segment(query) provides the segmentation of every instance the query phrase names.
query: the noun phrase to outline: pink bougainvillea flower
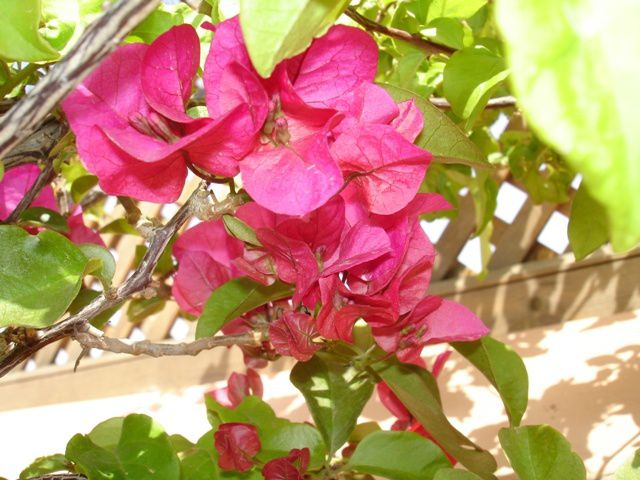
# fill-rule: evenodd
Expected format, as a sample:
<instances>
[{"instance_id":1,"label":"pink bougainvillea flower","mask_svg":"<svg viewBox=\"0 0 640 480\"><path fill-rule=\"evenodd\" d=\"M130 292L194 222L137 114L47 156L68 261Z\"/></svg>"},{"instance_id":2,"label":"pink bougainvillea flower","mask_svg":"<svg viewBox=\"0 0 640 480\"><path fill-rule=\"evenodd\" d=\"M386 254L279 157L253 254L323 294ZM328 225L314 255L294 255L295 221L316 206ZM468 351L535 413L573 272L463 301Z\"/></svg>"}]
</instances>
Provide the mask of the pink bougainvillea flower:
<instances>
[{"instance_id":1,"label":"pink bougainvillea flower","mask_svg":"<svg viewBox=\"0 0 640 480\"><path fill-rule=\"evenodd\" d=\"M32 186L40 173L40 169L36 165L30 164L26 164L8 170L4 173L4 177L0 181L0 220L6 219L13 211ZM32 208L38 206L53 210L57 210L57 206L55 200L53 191L50 185L46 185L31 204Z\"/></svg>"},{"instance_id":2,"label":"pink bougainvillea flower","mask_svg":"<svg viewBox=\"0 0 640 480\"><path fill-rule=\"evenodd\" d=\"M216 288L240 273L233 263L234 259L242 255L243 243L227 234L221 220L203 222L187 230L178 238L173 247L173 253L179 263L179 267L174 279L172 292L180 307L187 312L196 315L200 314L211 292Z\"/></svg>"},{"instance_id":3,"label":"pink bougainvillea flower","mask_svg":"<svg viewBox=\"0 0 640 480\"><path fill-rule=\"evenodd\" d=\"M98 176L101 187L109 194L125 195L144 200L159 202L175 202L184 187L188 161L214 174L234 175L238 172L237 159L246 153L246 143L252 140L243 135L255 135L247 105L240 105L224 117L192 119L187 115L185 106L191 94L193 81L198 69L200 46L196 32L191 25L180 25L171 29L156 39L151 45L131 44L120 47L103 62L63 103L63 109L76 136L79 155L89 170Z\"/></svg>"},{"instance_id":4,"label":"pink bougainvillea flower","mask_svg":"<svg viewBox=\"0 0 640 480\"><path fill-rule=\"evenodd\" d=\"M254 369L248 369L246 374L242 374L235 372L230 375L226 387L213 390L207 393L223 406L230 408L234 408L238 406L246 396L252 395L262 397L263 393L263 385L259 375Z\"/></svg>"},{"instance_id":5,"label":"pink bougainvillea flower","mask_svg":"<svg viewBox=\"0 0 640 480\"><path fill-rule=\"evenodd\" d=\"M309 464L310 452L307 447L302 449L292 449L286 457L278 458L270 461L263 467L262 471L263 477L267 480L303 480L304 476Z\"/></svg>"},{"instance_id":6,"label":"pink bougainvillea flower","mask_svg":"<svg viewBox=\"0 0 640 480\"><path fill-rule=\"evenodd\" d=\"M290 311L285 313L270 324L269 329L269 338L275 349L280 355L291 356L301 361L306 361L310 359L316 351L320 349L321 345L314 342L314 338L319 336L316 330L314 319L310 315Z\"/></svg>"},{"instance_id":7,"label":"pink bougainvillea flower","mask_svg":"<svg viewBox=\"0 0 640 480\"><path fill-rule=\"evenodd\" d=\"M368 210L375 214L389 215L401 210L415 197L422 182L431 157L430 153L417 147L406 139L391 126L372 124L361 124L339 136L332 146L332 152L345 175L352 177L358 193Z\"/></svg>"},{"instance_id":8,"label":"pink bougainvillea flower","mask_svg":"<svg viewBox=\"0 0 640 480\"><path fill-rule=\"evenodd\" d=\"M106 245L98 233L87 226L86 225L81 211L70 216L67 220L69 230L67 237L76 244L88 243L92 243L106 248Z\"/></svg>"},{"instance_id":9,"label":"pink bougainvillea flower","mask_svg":"<svg viewBox=\"0 0 640 480\"><path fill-rule=\"evenodd\" d=\"M243 423L224 423L219 426L218 430L214 433L215 447L219 455L218 464L221 469L229 471L235 471L244 472L250 470L254 465L253 459L260 450L261 446L256 427L252 425Z\"/></svg>"}]
</instances>

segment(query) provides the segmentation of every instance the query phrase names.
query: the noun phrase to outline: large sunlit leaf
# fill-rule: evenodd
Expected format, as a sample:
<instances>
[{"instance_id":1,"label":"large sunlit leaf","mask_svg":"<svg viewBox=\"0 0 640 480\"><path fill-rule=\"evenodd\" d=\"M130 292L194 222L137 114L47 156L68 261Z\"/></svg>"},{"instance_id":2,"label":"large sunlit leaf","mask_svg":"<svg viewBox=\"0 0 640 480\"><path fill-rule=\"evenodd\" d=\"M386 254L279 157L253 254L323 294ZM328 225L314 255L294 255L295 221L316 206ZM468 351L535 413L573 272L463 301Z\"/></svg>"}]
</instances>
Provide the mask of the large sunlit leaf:
<instances>
[{"instance_id":1,"label":"large sunlit leaf","mask_svg":"<svg viewBox=\"0 0 640 480\"><path fill-rule=\"evenodd\" d=\"M428 12L428 21L439 17L460 18L467 18L471 16L475 13L487 3L487 0L433 0L429 3Z\"/></svg>"},{"instance_id":2,"label":"large sunlit leaf","mask_svg":"<svg viewBox=\"0 0 640 480\"><path fill-rule=\"evenodd\" d=\"M322 34L335 20L349 4L349 0L240 0L240 19L245 42L253 64L260 75L267 77L271 74L275 66L282 60L293 56L301 52L308 47L314 37Z\"/></svg>"},{"instance_id":3,"label":"large sunlit leaf","mask_svg":"<svg viewBox=\"0 0 640 480\"><path fill-rule=\"evenodd\" d=\"M473 342L457 342L451 344L454 348L472 363L487 378L500 394L512 426L518 426L526 410L528 401L528 377L525 365L517 353L505 344L487 336Z\"/></svg>"},{"instance_id":4,"label":"large sunlit leaf","mask_svg":"<svg viewBox=\"0 0 640 480\"><path fill-rule=\"evenodd\" d=\"M640 450L637 450L634 456L625 463L616 473L614 480L640 480Z\"/></svg>"},{"instance_id":5,"label":"large sunlit leaf","mask_svg":"<svg viewBox=\"0 0 640 480\"><path fill-rule=\"evenodd\" d=\"M365 473L394 480L432 480L436 471L451 465L440 448L432 442L413 432L393 431L379 431L369 435L360 442L347 464L346 468L361 473Z\"/></svg>"},{"instance_id":6,"label":"large sunlit leaf","mask_svg":"<svg viewBox=\"0 0 640 480\"><path fill-rule=\"evenodd\" d=\"M56 50L61 51L67 46L77 32L77 27L80 20L80 6L77 0L42 0L42 19L45 24L42 33L46 39Z\"/></svg>"},{"instance_id":7,"label":"large sunlit leaf","mask_svg":"<svg viewBox=\"0 0 640 480\"><path fill-rule=\"evenodd\" d=\"M157 479L170 480L177 480L181 478L179 460L167 435L160 426L146 415L133 414L121 419L111 419L99 425L88 435L77 434L68 442L65 456L74 462L80 473L84 474L91 480L153 480Z\"/></svg>"},{"instance_id":8,"label":"large sunlit leaf","mask_svg":"<svg viewBox=\"0 0 640 480\"><path fill-rule=\"evenodd\" d=\"M613 247L619 250L631 248L640 241L640 196L637 191L640 184L640 120L638 116L640 72L635 59L640 58L640 35L636 22L640 15L640 3L636 0L620 0L614 3L597 0L502 0L497 3L497 19L507 45L507 58L511 66L513 89L532 126L545 141L566 158L573 168L583 174L585 184L594 198L605 206L610 220Z\"/></svg>"},{"instance_id":9,"label":"large sunlit leaf","mask_svg":"<svg viewBox=\"0 0 640 480\"><path fill-rule=\"evenodd\" d=\"M439 402L429 386L422 377L431 374L422 368L423 376L416 374L416 366L403 364L396 360L388 360L373 364L372 368L391 389L410 412L436 440L441 446L469 470L477 474L482 478L491 478L497 467L496 461L490 453L478 446L453 427L445 415Z\"/></svg>"},{"instance_id":10,"label":"large sunlit leaf","mask_svg":"<svg viewBox=\"0 0 640 480\"><path fill-rule=\"evenodd\" d=\"M475 46L460 50L454 53L448 62L444 70L443 87L444 96L449 100L453 112L461 118L467 120L466 124L467 128L471 127L476 117L486 104L496 86L506 78L509 73L506 69L504 59L485 47L481 46Z\"/></svg>"},{"instance_id":11,"label":"large sunlit leaf","mask_svg":"<svg viewBox=\"0 0 640 480\"><path fill-rule=\"evenodd\" d=\"M318 354L306 362L298 362L291 372L290 378L292 383L303 393L316 425L322 434L331 454L335 452L346 442L354 428L358 418L373 392L374 385L370 377L351 366L339 363L326 356Z\"/></svg>"},{"instance_id":12,"label":"large sunlit leaf","mask_svg":"<svg viewBox=\"0 0 640 480\"><path fill-rule=\"evenodd\" d=\"M43 231L35 236L18 227L12 226L0 226L0 327L10 325L44 327L54 323L66 310L80 289L83 273L88 260L81 250L66 238L59 234L51 231Z\"/></svg>"},{"instance_id":13,"label":"large sunlit leaf","mask_svg":"<svg viewBox=\"0 0 640 480\"><path fill-rule=\"evenodd\" d=\"M23 61L34 62L55 60L59 57L58 53L44 38L39 31L41 16L41 0L0 0L0 58Z\"/></svg>"},{"instance_id":14,"label":"large sunlit leaf","mask_svg":"<svg viewBox=\"0 0 640 480\"><path fill-rule=\"evenodd\" d=\"M201 338L213 335L219 331L225 324L254 309L269 302L290 296L293 292L293 286L278 282L268 286L257 283L246 277L241 277L230 280L213 291L206 303L202 314L198 321L196 332L196 338Z\"/></svg>"},{"instance_id":15,"label":"large sunlit leaf","mask_svg":"<svg viewBox=\"0 0 640 480\"><path fill-rule=\"evenodd\" d=\"M508 458L510 463L520 480L586 480L586 471L583 463L579 456L571 450L571 445L559 432L547 425L536 425L513 428L507 428L500 430L499 435L500 442Z\"/></svg>"},{"instance_id":16,"label":"large sunlit leaf","mask_svg":"<svg viewBox=\"0 0 640 480\"><path fill-rule=\"evenodd\" d=\"M424 130L416 140L416 144L432 153L436 162L449 163L459 163L482 168L490 166L485 156L473 141L439 109L427 100L412 92L392 85L384 84L385 89L393 98L397 102L413 99L424 116Z\"/></svg>"}]
</instances>

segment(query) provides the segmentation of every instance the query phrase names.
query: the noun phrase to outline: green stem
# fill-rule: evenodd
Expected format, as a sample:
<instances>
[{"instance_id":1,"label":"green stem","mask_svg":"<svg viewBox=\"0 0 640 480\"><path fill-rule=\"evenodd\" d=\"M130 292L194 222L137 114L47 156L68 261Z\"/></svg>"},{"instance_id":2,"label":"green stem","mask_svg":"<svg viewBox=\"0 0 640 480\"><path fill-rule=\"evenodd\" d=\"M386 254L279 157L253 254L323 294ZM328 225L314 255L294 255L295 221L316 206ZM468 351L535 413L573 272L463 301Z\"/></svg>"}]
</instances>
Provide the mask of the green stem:
<instances>
[{"instance_id":1,"label":"green stem","mask_svg":"<svg viewBox=\"0 0 640 480\"><path fill-rule=\"evenodd\" d=\"M44 65L32 63L9 78L8 82L0 88L0 98L3 98L7 95L13 91L13 89L27 79L40 68Z\"/></svg>"}]
</instances>

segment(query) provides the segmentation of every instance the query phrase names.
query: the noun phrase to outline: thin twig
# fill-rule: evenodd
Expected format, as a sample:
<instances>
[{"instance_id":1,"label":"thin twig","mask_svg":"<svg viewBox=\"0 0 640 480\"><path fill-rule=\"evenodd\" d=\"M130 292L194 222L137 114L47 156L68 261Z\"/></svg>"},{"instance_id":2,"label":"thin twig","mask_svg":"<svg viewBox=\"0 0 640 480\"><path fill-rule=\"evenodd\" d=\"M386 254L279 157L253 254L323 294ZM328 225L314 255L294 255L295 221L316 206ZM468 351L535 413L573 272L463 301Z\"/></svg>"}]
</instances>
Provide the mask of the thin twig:
<instances>
[{"instance_id":1,"label":"thin twig","mask_svg":"<svg viewBox=\"0 0 640 480\"><path fill-rule=\"evenodd\" d=\"M455 49L432 42L417 34L413 34L393 27L389 27L378 23L358 13L355 8L349 7L344 13L356 22L361 25L367 30L382 34L405 41L423 50L429 54L441 54L450 55L456 51Z\"/></svg>"},{"instance_id":2,"label":"thin twig","mask_svg":"<svg viewBox=\"0 0 640 480\"><path fill-rule=\"evenodd\" d=\"M13 344L9 349L0 359L0 378L6 374L33 354L47 345L64 338L73 336L88 330L90 320L102 312L122 302L148 286L152 279L152 274L162 254L173 236L192 215L193 203L197 202L201 188L198 188L187 201L169 221L166 225L153 231L150 237L148 249L137 268L127 280L116 289L103 293L76 314L69 317L51 326L38 330L31 336L29 341L22 344Z\"/></svg>"},{"instance_id":3,"label":"thin twig","mask_svg":"<svg viewBox=\"0 0 640 480\"><path fill-rule=\"evenodd\" d=\"M5 114L0 117L0 158L4 157L13 148L34 131L49 112L91 72L124 38L132 29L157 7L161 0L121 0L113 5L89 26L67 56L50 70L48 74L37 83L33 90L26 95Z\"/></svg>"},{"instance_id":4,"label":"thin twig","mask_svg":"<svg viewBox=\"0 0 640 480\"><path fill-rule=\"evenodd\" d=\"M29 480L87 480L87 477L81 474L64 473L66 474L47 474L43 476L33 477L29 478Z\"/></svg>"},{"instance_id":5,"label":"thin twig","mask_svg":"<svg viewBox=\"0 0 640 480\"><path fill-rule=\"evenodd\" d=\"M194 356L203 351L222 346L245 345L256 346L267 339L262 332L258 331L249 333L207 337L186 343L153 343L147 340L134 342L97 335L90 331L76 333L73 338L83 346L83 350L92 348L117 353L122 353L132 355L145 355L153 357L172 356Z\"/></svg>"},{"instance_id":6,"label":"thin twig","mask_svg":"<svg viewBox=\"0 0 640 480\"><path fill-rule=\"evenodd\" d=\"M48 161L45 166L45 167L39 174L34 183L12 212L6 219L6 223L14 223L19 219L21 215L31 204L40 193L45 186L52 180L55 174L53 167L53 162Z\"/></svg>"},{"instance_id":7,"label":"thin twig","mask_svg":"<svg viewBox=\"0 0 640 480\"><path fill-rule=\"evenodd\" d=\"M516 98L512 96L504 96L490 99L485 107L490 109L493 108L507 108L516 106ZM435 106L442 109L450 109L451 107L450 103L444 98L437 97L429 98L430 102Z\"/></svg>"}]
</instances>

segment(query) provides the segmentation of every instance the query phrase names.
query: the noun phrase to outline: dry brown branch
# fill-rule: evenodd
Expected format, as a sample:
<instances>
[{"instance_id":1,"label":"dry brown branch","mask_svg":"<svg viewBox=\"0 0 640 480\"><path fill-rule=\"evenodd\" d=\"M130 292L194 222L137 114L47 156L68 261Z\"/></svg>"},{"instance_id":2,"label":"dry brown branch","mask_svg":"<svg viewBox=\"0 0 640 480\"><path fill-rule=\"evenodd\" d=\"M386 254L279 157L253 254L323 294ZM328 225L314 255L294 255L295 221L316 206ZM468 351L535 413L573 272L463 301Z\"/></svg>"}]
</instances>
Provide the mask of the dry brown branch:
<instances>
[{"instance_id":1,"label":"dry brown branch","mask_svg":"<svg viewBox=\"0 0 640 480\"><path fill-rule=\"evenodd\" d=\"M36 84L33 90L26 95L0 118L0 158L4 158L12 149L33 132L54 107L94 69L124 38L127 34L159 4L161 0L121 0L114 4L89 26L69 54L52 68L48 74Z\"/></svg>"},{"instance_id":2,"label":"dry brown branch","mask_svg":"<svg viewBox=\"0 0 640 480\"><path fill-rule=\"evenodd\" d=\"M516 98L512 96L503 96L489 99L485 108L507 108L516 106ZM442 109L450 109L451 107L450 103L444 98L433 97L428 100L435 106Z\"/></svg>"},{"instance_id":3,"label":"dry brown branch","mask_svg":"<svg viewBox=\"0 0 640 480\"><path fill-rule=\"evenodd\" d=\"M85 350L93 348L114 353L120 353L132 355L145 355L153 357L170 356L194 356L205 350L209 350L221 346L246 345L257 345L266 340L265 335L259 331L249 333L208 337L185 343L153 343L147 340L135 342L112 338L86 331L75 334L73 338L81 344Z\"/></svg>"}]
</instances>

